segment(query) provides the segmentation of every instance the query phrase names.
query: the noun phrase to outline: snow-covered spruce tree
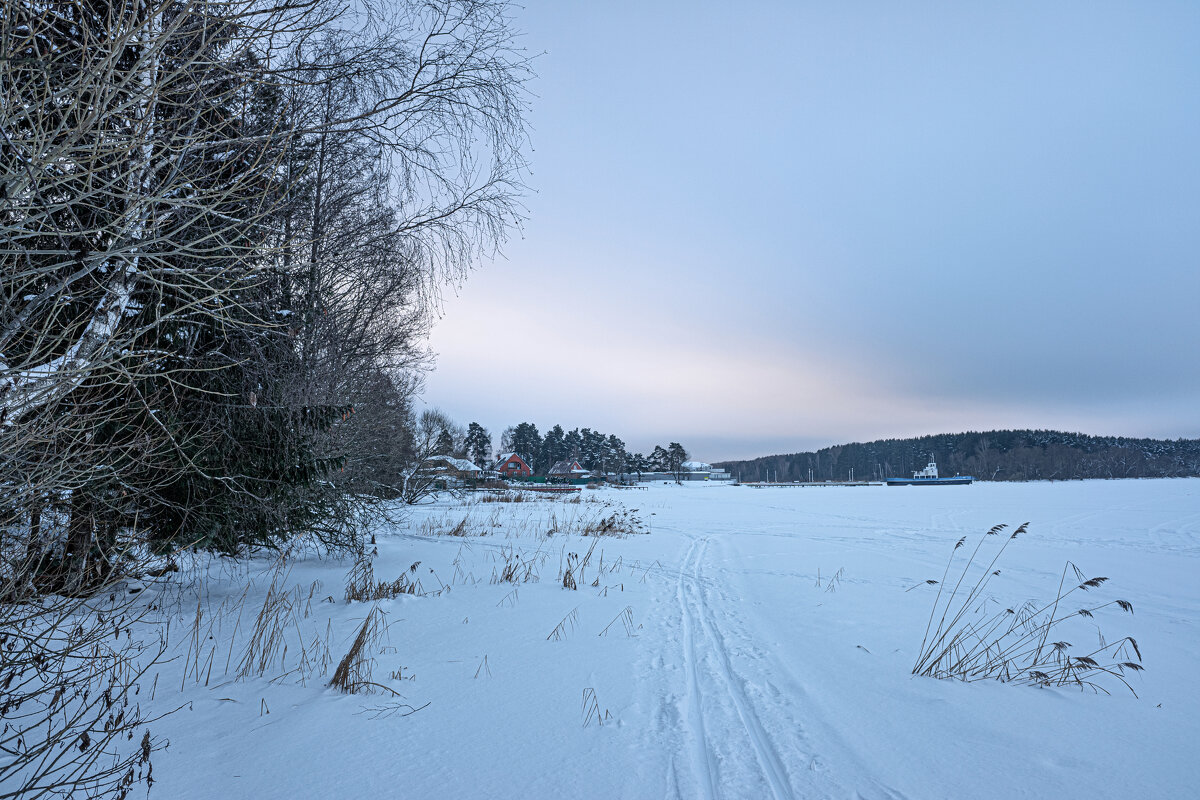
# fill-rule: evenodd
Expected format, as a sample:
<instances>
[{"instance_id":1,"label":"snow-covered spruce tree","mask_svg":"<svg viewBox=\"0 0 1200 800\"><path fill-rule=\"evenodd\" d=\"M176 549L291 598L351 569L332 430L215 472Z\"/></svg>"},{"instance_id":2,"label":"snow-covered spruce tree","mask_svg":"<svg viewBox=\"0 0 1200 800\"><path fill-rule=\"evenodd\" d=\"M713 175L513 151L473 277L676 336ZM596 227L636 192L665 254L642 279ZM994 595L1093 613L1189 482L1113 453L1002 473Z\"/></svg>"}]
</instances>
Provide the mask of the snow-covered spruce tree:
<instances>
[{"instance_id":1,"label":"snow-covered spruce tree","mask_svg":"<svg viewBox=\"0 0 1200 800\"><path fill-rule=\"evenodd\" d=\"M254 173L244 181L195 183L191 163L228 139L203 117L207 106L178 101L220 93L223 89L197 81L197 66L213 59L213 44L197 45L198 38L236 48L230 25L184 3L44 4L3 3L4 42L19 55L2 62L4 211L0 234L4 284L0 334L0 459L20 501L12 511L24 511L37 534L48 533L58 557L38 560L51 587L76 589L105 582L118 529L145 497L144 474L176 445L152 412L165 398L149 398L141 385L157 380L176 343L162 344L171 326L203 320L215 326L229 322L229 290L239 279L224 250L254 218L225 219L198 238L189 230L194 211L218 206L254 187ZM179 268L184 259L212 265L210 270Z\"/></svg>"},{"instance_id":2,"label":"snow-covered spruce tree","mask_svg":"<svg viewBox=\"0 0 1200 800\"><path fill-rule=\"evenodd\" d=\"M171 446L141 478L146 491L138 512L140 525L154 546L168 550L180 542L234 553L245 545L273 545L316 524L335 509L312 501L304 490L344 461L319 451L318 438L352 411L347 404L306 404L288 388L298 360L295 347L280 319L286 318L288 299L271 242L279 220L279 199L286 190L279 167L295 139L281 127L282 103L277 87L260 81L266 67L256 47L225 55L220 19L194 20L195 34L168 51L171 62L187 63L190 80L164 89L156 108L160 133L181 124L206 133L203 146L180 154L162 168L184 176L190 190L208 194L213 201L179 211L172 239L207 242L202 252L164 252L160 259L173 272L199 277L220 290L212 297L223 313L192 315L183 310L196 305L195 293L162 281L133 320L151 308L178 311L165 325L144 324L143 351L161 352L160 367L135 385L140 407L166 431ZM236 186L240 191L217 194L214 188Z\"/></svg>"}]
</instances>

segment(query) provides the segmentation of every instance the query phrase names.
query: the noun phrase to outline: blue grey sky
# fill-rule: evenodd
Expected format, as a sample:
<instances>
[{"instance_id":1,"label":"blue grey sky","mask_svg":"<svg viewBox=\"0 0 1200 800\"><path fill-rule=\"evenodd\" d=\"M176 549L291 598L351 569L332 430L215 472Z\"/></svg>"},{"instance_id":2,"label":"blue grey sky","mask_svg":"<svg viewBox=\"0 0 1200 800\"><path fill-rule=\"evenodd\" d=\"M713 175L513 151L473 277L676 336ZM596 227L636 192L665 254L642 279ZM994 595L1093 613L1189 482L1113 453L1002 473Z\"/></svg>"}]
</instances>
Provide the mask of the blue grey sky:
<instances>
[{"instance_id":1,"label":"blue grey sky","mask_svg":"<svg viewBox=\"0 0 1200 800\"><path fill-rule=\"evenodd\" d=\"M541 53L534 82L530 216L522 235L447 297L431 340L438 359L423 400L493 432L521 421L591 427L622 436L633 450L680 440L701 460L747 457L878 438L1010 427L1057 428L1097 434L1200 437L1200 2L579 2L531 0L516 15L529 50Z\"/></svg>"}]
</instances>

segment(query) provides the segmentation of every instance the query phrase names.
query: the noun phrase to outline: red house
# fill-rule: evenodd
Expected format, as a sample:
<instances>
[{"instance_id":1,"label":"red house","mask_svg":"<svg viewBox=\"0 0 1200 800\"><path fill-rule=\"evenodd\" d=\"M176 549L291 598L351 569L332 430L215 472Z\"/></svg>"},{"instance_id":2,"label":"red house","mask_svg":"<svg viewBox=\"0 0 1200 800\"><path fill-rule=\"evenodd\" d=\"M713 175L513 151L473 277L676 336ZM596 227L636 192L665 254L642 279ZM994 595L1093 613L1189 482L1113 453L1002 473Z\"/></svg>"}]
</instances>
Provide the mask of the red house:
<instances>
[{"instance_id":1,"label":"red house","mask_svg":"<svg viewBox=\"0 0 1200 800\"><path fill-rule=\"evenodd\" d=\"M509 453L501 455L493 468L495 472L499 473L501 477L509 478L516 477L530 477L532 474L532 470L528 464L516 453Z\"/></svg>"}]
</instances>

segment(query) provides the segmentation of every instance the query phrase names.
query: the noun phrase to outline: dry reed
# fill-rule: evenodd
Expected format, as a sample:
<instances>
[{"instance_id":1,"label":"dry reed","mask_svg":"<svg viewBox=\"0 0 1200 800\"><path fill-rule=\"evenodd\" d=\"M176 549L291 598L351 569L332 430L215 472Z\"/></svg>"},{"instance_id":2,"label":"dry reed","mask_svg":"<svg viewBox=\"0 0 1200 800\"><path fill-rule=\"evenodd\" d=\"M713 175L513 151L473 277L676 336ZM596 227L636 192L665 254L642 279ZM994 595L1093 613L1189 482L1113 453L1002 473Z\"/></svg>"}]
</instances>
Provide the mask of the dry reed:
<instances>
[{"instance_id":1,"label":"dry reed","mask_svg":"<svg viewBox=\"0 0 1200 800\"><path fill-rule=\"evenodd\" d=\"M358 557L347 578L345 597L347 602L375 602L394 598L403 595L425 595L424 591L416 572L421 562L414 562L406 572L401 573L399 577L392 581L376 581L371 556L364 553Z\"/></svg>"},{"instance_id":2,"label":"dry reed","mask_svg":"<svg viewBox=\"0 0 1200 800\"><path fill-rule=\"evenodd\" d=\"M966 545L966 536L956 543L940 581L931 579L915 586L935 585L939 586L913 675L968 681L988 679L1036 686L1074 686L1108 694L1105 683L1115 680L1137 696L1128 680L1129 673L1143 670L1140 650L1134 637L1127 636L1109 644L1099 633L1099 646L1081 654L1072 653L1073 645L1057 632L1071 620L1093 620L1099 611L1114 606L1123 612L1133 614L1133 604L1121 599L1063 612L1064 603L1077 592L1087 592L1105 584L1107 577L1089 578L1070 561L1064 567L1057 592L1051 603L1027 603L1015 609L1010 606L991 614L987 613L985 591L992 578L1001 574L995 565L1009 544L1027 531L1028 523L1001 537L1008 525L997 525L982 535L954 581L954 586L947 591L947 581L956 551ZM972 584L967 576L985 560L978 557L988 537L1000 537L1001 544ZM1077 582L1067 584L1069 570Z\"/></svg>"},{"instance_id":3,"label":"dry reed","mask_svg":"<svg viewBox=\"0 0 1200 800\"><path fill-rule=\"evenodd\" d=\"M372 607L356 635L348 651L339 663L328 686L348 694L355 694L377 688L396 696L400 694L389 687L376 683L372 679L374 660L370 652L378 648L379 642L386 633L386 627L383 621L383 615L377 607Z\"/></svg>"}]
</instances>

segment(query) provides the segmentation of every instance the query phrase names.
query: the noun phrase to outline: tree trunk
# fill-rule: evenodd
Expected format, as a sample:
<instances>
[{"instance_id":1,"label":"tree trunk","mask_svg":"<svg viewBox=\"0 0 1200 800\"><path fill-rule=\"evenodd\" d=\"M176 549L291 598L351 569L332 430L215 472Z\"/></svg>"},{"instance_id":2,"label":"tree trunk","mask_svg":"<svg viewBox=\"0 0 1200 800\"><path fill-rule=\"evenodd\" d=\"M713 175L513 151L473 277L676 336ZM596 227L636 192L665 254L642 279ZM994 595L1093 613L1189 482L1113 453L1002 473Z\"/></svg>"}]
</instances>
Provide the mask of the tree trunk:
<instances>
[{"instance_id":1,"label":"tree trunk","mask_svg":"<svg viewBox=\"0 0 1200 800\"><path fill-rule=\"evenodd\" d=\"M88 556L92 545L95 522L94 505L84 492L75 489L72 493L70 503L66 545L59 576L61 588L70 591L80 590L84 587Z\"/></svg>"}]
</instances>

